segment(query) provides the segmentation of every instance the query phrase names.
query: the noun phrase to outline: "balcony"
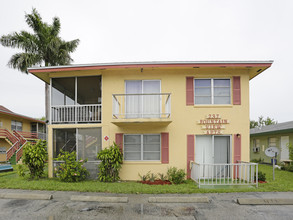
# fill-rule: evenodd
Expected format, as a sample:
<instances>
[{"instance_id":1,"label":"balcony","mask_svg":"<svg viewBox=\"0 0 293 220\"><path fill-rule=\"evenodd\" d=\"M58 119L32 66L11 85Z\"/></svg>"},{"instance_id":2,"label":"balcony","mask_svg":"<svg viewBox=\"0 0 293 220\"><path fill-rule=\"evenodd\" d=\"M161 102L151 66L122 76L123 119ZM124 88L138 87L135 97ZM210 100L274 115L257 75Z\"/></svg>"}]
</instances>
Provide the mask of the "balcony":
<instances>
[{"instance_id":1,"label":"balcony","mask_svg":"<svg viewBox=\"0 0 293 220\"><path fill-rule=\"evenodd\" d=\"M171 123L171 93L150 93L146 94L112 94L113 100L113 105L112 114L113 118L112 123L119 125L133 123L139 123L167 124Z\"/></svg>"},{"instance_id":2,"label":"balcony","mask_svg":"<svg viewBox=\"0 0 293 220\"><path fill-rule=\"evenodd\" d=\"M77 105L57 106L52 106L51 109L51 123L101 123L101 104L92 104L88 105Z\"/></svg>"},{"instance_id":3,"label":"balcony","mask_svg":"<svg viewBox=\"0 0 293 220\"><path fill-rule=\"evenodd\" d=\"M101 76L88 76L86 77L78 77L56 78L51 78L51 96L50 119L50 124L62 124L85 123L101 123L101 112L102 108L101 97Z\"/></svg>"}]
</instances>

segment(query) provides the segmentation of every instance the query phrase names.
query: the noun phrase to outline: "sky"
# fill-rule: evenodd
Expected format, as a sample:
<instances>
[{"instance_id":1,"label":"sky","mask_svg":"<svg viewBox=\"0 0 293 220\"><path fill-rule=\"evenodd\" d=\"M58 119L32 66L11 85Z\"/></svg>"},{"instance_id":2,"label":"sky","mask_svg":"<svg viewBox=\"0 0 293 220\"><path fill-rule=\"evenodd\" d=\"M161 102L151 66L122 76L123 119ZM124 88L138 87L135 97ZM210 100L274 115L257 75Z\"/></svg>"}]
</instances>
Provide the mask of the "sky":
<instances>
[{"instance_id":1,"label":"sky","mask_svg":"<svg viewBox=\"0 0 293 220\"><path fill-rule=\"evenodd\" d=\"M223 61L274 60L273 66L250 81L250 119L255 120L260 116L270 117L280 122L293 121L293 76L290 64L293 64L293 0L189 0L92 0L52 0L48 1L40 0L11 0L1 1L0 14L0 36L23 30L31 31L25 22L25 13L31 13L32 8L36 8L45 22L50 23L55 15L61 19L61 31L60 36L67 41L80 38L80 43L76 51L72 54L73 64L80 64L116 62L151 61ZM6 66L12 55L20 51L16 49L6 48L0 45L0 104L15 112L36 118L40 118L45 115L45 86L43 82L32 75L27 75Z\"/></svg>"}]
</instances>

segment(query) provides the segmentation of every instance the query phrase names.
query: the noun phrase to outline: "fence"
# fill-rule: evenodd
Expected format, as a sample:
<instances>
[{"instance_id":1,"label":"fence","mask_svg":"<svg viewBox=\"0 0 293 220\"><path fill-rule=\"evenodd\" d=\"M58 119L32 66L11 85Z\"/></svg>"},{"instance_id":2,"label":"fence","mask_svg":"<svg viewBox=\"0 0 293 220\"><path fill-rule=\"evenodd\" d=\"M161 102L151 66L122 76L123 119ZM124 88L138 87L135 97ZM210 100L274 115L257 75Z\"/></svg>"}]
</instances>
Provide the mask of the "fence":
<instances>
[{"instance_id":1,"label":"fence","mask_svg":"<svg viewBox=\"0 0 293 220\"><path fill-rule=\"evenodd\" d=\"M199 188L203 185L256 185L258 188L258 164L254 163L244 162L242 161L238 163L216 164L202 164L191 162L191 178L197 183Z\"/></svg>"}]
</instances>

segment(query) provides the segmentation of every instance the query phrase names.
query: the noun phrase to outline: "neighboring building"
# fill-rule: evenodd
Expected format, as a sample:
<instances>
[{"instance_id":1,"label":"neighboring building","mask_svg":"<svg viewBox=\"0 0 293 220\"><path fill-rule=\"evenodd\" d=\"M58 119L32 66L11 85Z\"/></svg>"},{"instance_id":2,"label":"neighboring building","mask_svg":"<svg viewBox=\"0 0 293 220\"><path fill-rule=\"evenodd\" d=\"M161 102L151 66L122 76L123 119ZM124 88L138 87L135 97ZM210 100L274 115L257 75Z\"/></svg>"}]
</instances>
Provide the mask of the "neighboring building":
<instances>
[{"instance_id":1,"label":"neighboring building","mask_svg":"<svg viewBox=\"0 0 293 220\"><path fill-rule=\"evenodd\" d=\"M145 174L149 171L156 173L166 173L167 169L174 166L186 170L190 178L190 162L194 161L201 164L231 163L239 161L249 161L249 81L272 65L272 61L228 61L226 62L155 62L133 63L116 63L29 68L29 72L50 85L50 105L47 110L50 114L48 129L49 174L52 178L54 160L61 150L77 151L77 159L88 158L87 168L95 175L97 162L96 155L98 151L109 146L115 141L122 149L124 156L124 161L120 175L123 180L139 180L139 174Z\"/></svg>"},{"instance_id":2,"label":"neighboring building","mask_svg":"<svg viewBox=\"0 0 293 220\"><path fill-rule=\"evenodd\" d=\"M259 128L250 129L250 160L256 159L257 160L261 160L267 163L271 163L271 158L265 155L265 150L270 147L277 147L280 153L277 157L277 162L288 161L289 159L289 152L288 143L293 144L293 121L288 122L280 123L274 125L270 125Z\"/></svg>"},{"instance_id":3,"label":"neighboring building","mask_svg":"<svg viewBox=\"0 0 293 220\"><path fill-rule=\"evenodd\" d=\"M0 105L0 161L7 161L13 159L13 163L17 162L21 158L22 154L22 148L27 141L34 141L34 142L38 139L46 139L45 131L46 127L45 122L29 117L15 113L4 107Z\"/></svg>"}]
</instances>

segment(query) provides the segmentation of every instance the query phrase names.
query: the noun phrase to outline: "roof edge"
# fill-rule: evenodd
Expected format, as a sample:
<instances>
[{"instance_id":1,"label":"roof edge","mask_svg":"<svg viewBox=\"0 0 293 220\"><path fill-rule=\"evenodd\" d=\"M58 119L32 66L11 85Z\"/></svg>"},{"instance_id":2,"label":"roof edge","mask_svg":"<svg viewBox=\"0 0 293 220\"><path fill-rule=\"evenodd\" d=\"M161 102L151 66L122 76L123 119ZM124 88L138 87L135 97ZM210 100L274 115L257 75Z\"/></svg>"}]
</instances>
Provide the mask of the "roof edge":
<instances>
[{"instance_id":1,"label":"roof edge","mask_svg":"<svg viewBox=\"0 0 293 220\"><path fill-rule=\"evenodd\" d=\"M223 65L234 67L239 66L264 66L269 67L273 64L273 60L267 60L265 61L165 61L143 62L120 62L106 63L84 64L77 64L60 66L38 67L28 68L28 72L35 73L40 72L63 71L82 69L100 69L105 68L109 69L118 68L128 68L159 67L195 67L199 66L208 67Z\"/></svg>"}]
</instances>

